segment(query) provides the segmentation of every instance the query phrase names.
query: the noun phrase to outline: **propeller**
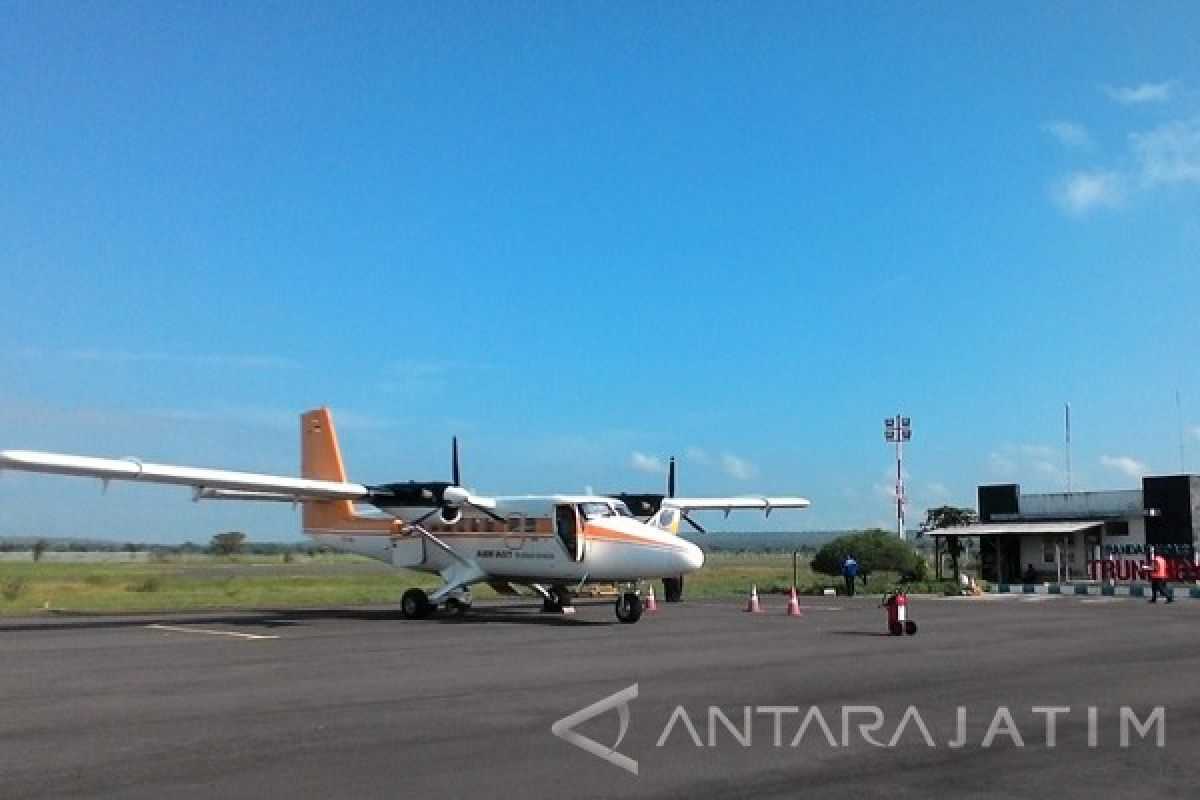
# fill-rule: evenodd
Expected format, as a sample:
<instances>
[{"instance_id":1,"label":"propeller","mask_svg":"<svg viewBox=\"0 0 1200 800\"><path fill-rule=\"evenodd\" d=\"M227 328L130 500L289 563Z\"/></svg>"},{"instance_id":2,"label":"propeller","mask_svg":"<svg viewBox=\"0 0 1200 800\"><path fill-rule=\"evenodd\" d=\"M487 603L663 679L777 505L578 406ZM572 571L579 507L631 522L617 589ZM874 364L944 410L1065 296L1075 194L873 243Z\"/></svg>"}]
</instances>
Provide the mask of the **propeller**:
<instances>
[{"instance_id":1,"label":"propeller","mask_svg":"<svg viewBox=\"0 0 1200 800\"><path fill-rule=\"evenodd\" d=\"M445 509L467 506L489 517L498 522L506 522L506 520L489 509L472 501L470 493L463 488L462 484L458 442L456 434L452 439L452 485L443 491L443 499L448 495L454 495L459 500L453 506L446 504Z\"/></svg>"},{"instance_id":2,"label":"propeller","mask_svg":"<svg viewBox=\"0 0 1200 800\"><path fill-rule=\"evenodd\" d=\"M651 517L661 509L664 499L676 497L676 459L672 456L669 460L667 482L667 491L666 495L654 493L643 494L639 493L618 493L610 495L624 501L637 516ZM701 533L708 532L685 513L681 511L680 515L692 528Z\"/></svg>"},{"instance_id":3,"label":"propeller","mask_svg":"<svg viewBox=\"0 0 1200 800\"><path fill-rule=\"evenodd\" d=\"M668 480L667 491L667 497L672 498L676 496L676 462L673 456L669 460ZM707 533L707 531L690 517L687 513L681 511L681 517L685 521L694 529L700 533Z\"/></svg>"},{"instance_id":4,"label":"propeller","mask_svg":"<svg viewBox=\"0 0 1200 800\"><path fill-rule=\"evenodd\" d=\"M419 525L438 514L445 524L455 524L461 517L461 508L468 507L499 522L506 522L504 518L496 514L476 499L461 485L462 479L457 436L452 436L451 482L442 481L393 483L370 487L370 502L381 508L394 507L424 507L435 506L432 510L413 521Z\"/></svg>"}]
</instances>

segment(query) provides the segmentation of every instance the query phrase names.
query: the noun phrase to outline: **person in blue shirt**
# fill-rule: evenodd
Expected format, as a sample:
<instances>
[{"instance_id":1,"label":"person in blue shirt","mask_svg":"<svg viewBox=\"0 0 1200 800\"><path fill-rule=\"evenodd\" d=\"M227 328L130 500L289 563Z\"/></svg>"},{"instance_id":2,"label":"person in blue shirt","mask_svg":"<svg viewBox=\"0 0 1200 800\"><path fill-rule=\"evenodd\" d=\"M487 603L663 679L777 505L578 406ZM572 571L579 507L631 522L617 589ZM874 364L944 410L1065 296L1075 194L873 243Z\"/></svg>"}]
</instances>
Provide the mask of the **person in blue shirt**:
<instances>
[{"instance_id":1,"label":"person in blue shirt","mask_svg":"<svg viewBox=\"0 0 1200 800\"><path fill-rule=\"evenodd\" d=\"M846 592L848 596L854 596L855 592L855 579L859 572L859 564L852 554L848 554L845 559L842 566L842 572L845 582Z\"/></svg>"}]
</instances>

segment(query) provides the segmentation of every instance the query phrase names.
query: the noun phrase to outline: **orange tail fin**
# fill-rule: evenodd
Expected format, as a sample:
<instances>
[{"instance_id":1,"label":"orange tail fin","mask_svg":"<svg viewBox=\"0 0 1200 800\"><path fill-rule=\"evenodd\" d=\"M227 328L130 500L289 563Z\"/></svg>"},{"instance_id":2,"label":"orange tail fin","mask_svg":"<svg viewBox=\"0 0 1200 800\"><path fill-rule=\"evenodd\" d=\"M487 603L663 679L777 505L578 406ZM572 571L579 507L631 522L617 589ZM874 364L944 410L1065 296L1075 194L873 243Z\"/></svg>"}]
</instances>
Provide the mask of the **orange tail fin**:
<instances>
[{"instance_id":1,"label":"orange tail fin","mask_svg":"<svg viewBox=\"0 0 1200 800\"><path fill-rule=\"evenodd\" d=\"M301 417L301 434L302 476L306 478L345 482L347 477L330 410L326 407L304 413ZM306 531L315 532L354 529L390 530L399 528L398 521L363 518L356 515L353 502L349 500L303 501L303 526Z\"/></svg>"}]
</instances>

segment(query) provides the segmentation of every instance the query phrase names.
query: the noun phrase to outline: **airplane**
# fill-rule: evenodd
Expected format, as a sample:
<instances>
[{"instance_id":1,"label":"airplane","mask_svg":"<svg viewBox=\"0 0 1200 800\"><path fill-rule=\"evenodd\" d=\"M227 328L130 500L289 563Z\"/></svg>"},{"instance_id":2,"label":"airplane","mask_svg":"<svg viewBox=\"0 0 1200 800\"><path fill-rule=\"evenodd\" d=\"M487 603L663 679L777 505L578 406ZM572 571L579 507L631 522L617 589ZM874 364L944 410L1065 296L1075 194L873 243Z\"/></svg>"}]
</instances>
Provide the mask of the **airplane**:
<instances>
[{"instance_id":1,"label":"airplane","mask_svg":"<svg viewBox=\"0 0 1200 800\"><path fill-rule=\"evenodd\" d=\"M440 607L463 614L472 607L471 586L486 582L500 594L517 595L516 586L529 587L542 597L544 612L573 612L571 586L594 582L615 582L623 586L614 605L620 623L637 623L643 608L638 581L679 576L699 570L705 561L702 549L677 535L680 522L690 510L801 509L811 504L803 497L656 498L660 506L644 519L636 518L624 501L610 496L562 494L493 497L476 494L462 487L456 439L452 450L452 481L413 481L366 485L348 481L330 409L324 407L301 414L301 478L144 462L135 458L114 459L20 450L0 450L0 468L81 477L190 486L196 499L284 502L301 505L303 533L328 548L373 558L397 567L439 575L443 583L430 593L411 587L401 596L400 610L407 619L424 619Z\"/></svg>"}]
</instances>

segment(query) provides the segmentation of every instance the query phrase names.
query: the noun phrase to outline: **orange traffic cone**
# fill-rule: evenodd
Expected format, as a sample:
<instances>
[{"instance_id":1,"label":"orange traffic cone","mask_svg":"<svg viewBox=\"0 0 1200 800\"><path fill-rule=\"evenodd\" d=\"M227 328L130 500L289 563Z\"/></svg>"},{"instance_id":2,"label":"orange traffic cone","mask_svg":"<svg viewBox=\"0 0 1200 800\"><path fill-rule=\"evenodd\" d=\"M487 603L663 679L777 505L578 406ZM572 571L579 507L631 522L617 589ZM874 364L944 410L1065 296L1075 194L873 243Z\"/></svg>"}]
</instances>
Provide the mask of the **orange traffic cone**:
<instances>
[{"instance_id":1,"label":"orange traffic cone","mask_svg":"<svg viewBox=\"0 0 1200 800\"><path fill-rule=\"evenodd\" d=\"M795 587L791 587L791 591L787 609L787 615L793 617L798 617L802 616L798 601L797 593Z\"/></svg>"},{"instance_id":2,"label":"orange traffic cone","mask_svg":"<svg viewBox=\"0 0 1200 800\"><path fill-rule=\"evenodd\" d=\"M653 587L651 584L648 594L645 598L644 603L644 610L648 612L655 612L658 610Z\"/></svg>"},{"instance_id":3,"label":"orange traffic cone","mask_svg":"<svg viewBox=\"0 0 1200 800\"><path fill-rule=\"evenodd\" d=\"M752 613L761 613L762 611L757 591L756 585L752 585L752 588L748 604L746 611Z\"/></svg>"}]
</instances>

